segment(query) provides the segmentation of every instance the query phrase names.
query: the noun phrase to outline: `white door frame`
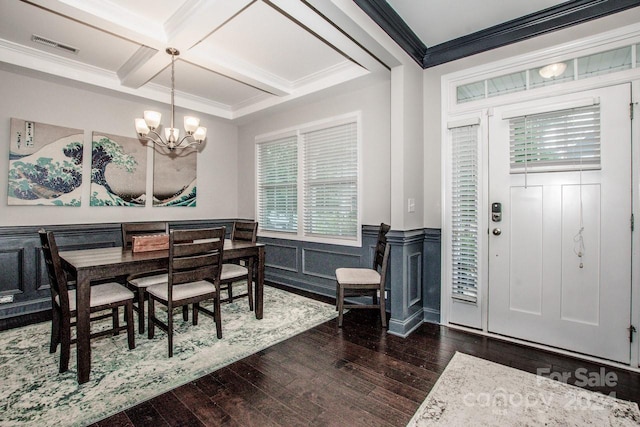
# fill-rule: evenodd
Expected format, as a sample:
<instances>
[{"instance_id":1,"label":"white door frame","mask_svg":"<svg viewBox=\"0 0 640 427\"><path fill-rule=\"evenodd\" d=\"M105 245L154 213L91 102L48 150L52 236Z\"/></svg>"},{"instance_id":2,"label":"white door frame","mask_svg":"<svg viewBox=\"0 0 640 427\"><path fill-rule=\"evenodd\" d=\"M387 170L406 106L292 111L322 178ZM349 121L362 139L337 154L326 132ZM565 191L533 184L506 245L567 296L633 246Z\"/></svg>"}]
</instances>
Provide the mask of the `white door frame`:
<instances>
[{"instance_id":1,"label":"white door frame","mask_svg":"<svg viewBox=\"0 0 640 427\"><path fill-rule=\"evenodd\" d=\"M441 308L441 324L462 329L489 336L495 335L488 333L488 288L485 274L479 287L481 318L481 329L472 329L450 324L451 287L449 249L450 231L448 227L448 165L447 151L449 140L447 123L470 117L480 117L482 155L486 156L488 152L488 118L495 106L544 98L554 95L573 93L623 83L632 83L632 107L635 117L632 123L632 211L635 218L635 230L632 236L631 322L639 331L635 333L631 350L631 361L629 366L613 363L548 347L510 339L528 345L628 369L639 371L640 353L640 79L639 66L632 70L600 76L596 79L588 79L483 100L456 106L455 100L456 86L463 82L479 80L484 76L490 77L529 67L543 61L550 61L551 55L556 58L575 56L575 51L603 50L603 46L610 43L613 47L632 42L640 43L640 24L627 29L617 30L585 40L504 60L444 76L441 80L442 110L441 121L442 219ZM485 164L480 183L481 195L480 206L488 207L488 174ZM488 234L480 233L480 259L488 263L487 250ZM481 230L489 230L488 213L482 212Z\"/></svg>"},{"instance_id":2,"label":"white door frame","mask_svg":"<svg viewBox=\"0 0 640 427\"><path fill-rule=\"evenodd\" d=\"M635 230L632 236L631 322L639 331L635 333L631 350L630 366L619 364L543 345L505 337L488 332L488 233L481 232L479 238L479 258L482 263L478 297L481 321L481 329L470 328L450 323L451 300L449 243L450 235L448 228L447 210L448 206L447 184L449 179L446 175L448 171L448 145L450 140L445 122L444 126L442 154L443 186L442 274L441 291L441 324L456 328L531 346L606 364L639 371L640 345L640 205L640 80L632 81L632 102L635 118L632 122L632 209L635 219ZM474 117L480 117L481 155L482 159L488 159L489 117L492 113L492 108L484 108L472 114L456 115L447 115L449 122ZM480 230L489 230L488 170L486 160L481 167L480 204L486 212L480 212Z\"/></svg>"}]
</instances>

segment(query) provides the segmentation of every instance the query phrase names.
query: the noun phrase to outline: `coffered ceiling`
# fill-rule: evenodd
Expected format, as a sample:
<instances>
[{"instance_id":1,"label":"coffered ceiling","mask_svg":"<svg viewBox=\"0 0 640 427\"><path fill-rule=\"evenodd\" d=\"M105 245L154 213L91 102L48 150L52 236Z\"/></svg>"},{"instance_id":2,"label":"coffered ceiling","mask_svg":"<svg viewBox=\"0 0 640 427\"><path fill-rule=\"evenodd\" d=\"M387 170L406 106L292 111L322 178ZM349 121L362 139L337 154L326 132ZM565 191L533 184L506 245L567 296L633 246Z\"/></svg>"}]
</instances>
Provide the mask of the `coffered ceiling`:
<instances>
[{"instance_id":1,"label":"coffered ceiling","mask_svg":"<svg viewBox=\"0 0 640 427\"><path fill-rule=\"evenodd\" d=\"M385 65L332 23L320 10L331 4L325 0L316 1L320 8L313 6L314 1L282 0L1 0L0 5L0 61L11 64L167 103L171 84L170 57L165 51L168 46L180 50L175 69L176 105L231 119L237 118L371 73L389 73Z\"/></svg>"},{"instance_id":2,"label":"coffered ceiling","mask_svg":"<svg viewBox=\"0 0 640 427\"><path fill-rule=\"evenodd\" d=\"M390 68L399 62L355 21L367 14L422 66L427 67L585 20L584 11L592 11L589 20L605 13L611 13L640 4L640 0L583 0L564 2L553 0L512 1L486 0L480 8L476 0L445 1L441 0L0 0L0 67L32 70L168 104L171 82L170 57L165 51L169 46L180 50L175 73L176 105L227 119L245 118L274 106L369 76L388 79Z\"/></svg>"}]
</instances>

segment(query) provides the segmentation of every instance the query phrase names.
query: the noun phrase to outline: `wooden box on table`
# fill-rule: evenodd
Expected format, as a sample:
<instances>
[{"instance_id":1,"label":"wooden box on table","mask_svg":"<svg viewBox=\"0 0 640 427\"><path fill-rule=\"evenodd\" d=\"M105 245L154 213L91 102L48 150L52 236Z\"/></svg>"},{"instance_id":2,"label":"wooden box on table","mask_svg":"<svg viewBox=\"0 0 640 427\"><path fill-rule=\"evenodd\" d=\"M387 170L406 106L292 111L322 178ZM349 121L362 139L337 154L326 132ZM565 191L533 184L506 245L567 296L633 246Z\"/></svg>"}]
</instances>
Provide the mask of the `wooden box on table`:
<instances>
[{"instance_id":1,"label":"wooden box on table","mask_svg":"<svg viewBox=\"0 0 640 427\"><path fill-rule=\"evenodd\" d=\"M132 236L132 252L143 252L161 250L167 250L169 246L169 236L166 234L155 235Z\"/></svg>"}]
</instances>

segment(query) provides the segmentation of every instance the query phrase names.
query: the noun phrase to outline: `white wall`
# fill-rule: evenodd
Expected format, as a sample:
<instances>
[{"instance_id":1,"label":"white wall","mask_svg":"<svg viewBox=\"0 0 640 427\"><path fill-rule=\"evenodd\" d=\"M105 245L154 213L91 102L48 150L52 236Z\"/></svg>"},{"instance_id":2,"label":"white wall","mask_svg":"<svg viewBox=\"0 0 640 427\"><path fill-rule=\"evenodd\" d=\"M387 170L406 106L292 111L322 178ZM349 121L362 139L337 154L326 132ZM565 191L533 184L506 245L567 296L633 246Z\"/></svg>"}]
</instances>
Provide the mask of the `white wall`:
<instances>
[{"instance_id":1,"label":"white wall","mask_svg":"<svg viewBox=\"0 0 640 427\"><path fill-rule=\"evenodd\" d=\"M237 126L221 119L196 112L192 114L200 117L202 125L208 128L207 142L198 156L197 182L198 186L197 206L192 208L178 207L89 207L90 183L91 140L92 130L123 136L136 137L133 121L135 117L141 117L144 109L155 109L163 113L163 123L170 119L169 106L76 83L47 75L7 66L0 70L0 91L2 98L0 105L0 134L4 142L0 152L0 226L71 224L152 220L171 220L235 218L237 214ZM84 129L83 195L81 207L32 206L7 206L10 118L16 118L80 129ZM147 190L151 195L152 183L152 157L148 157ZM176 119L180 124L187 111L176 109Z\"/></svg>"},{"instance_id":2,"label":"white wall","mask_svg":"<svg viewBox=\"0 0 640 427\"><path fill-rule=\"evenodd\" d=\"M428 228L441 228L442 224L441 215L441 119L441 76L473 67L566 43L623 26L640 22L640 8L634 8L629 10L531 39L515 44L496 49L435 67L426 69L423 76L424 106L424 226Z\"/></svg>"},{"instance_id":3,"label":"white wall","mask_svg":"<svg viewBox=\"0 0 640 427\"><path fill-rule=\"evenodd\" d=\"M422 70L414 61L392 68L391 122L392 138L391 178L392 193L391 198L391 208L392 218L391 227L395 230L409 230L422 228L424 202L423 197L423 125ZM414 207L412 212L409 212L409 199L412 199Z\"/></svg>"},{"instance_id":4,"label":"white wall","mask_svg":"<svg viewBox=\"0 0 640 427\"><path fill-rule=\"evenodd\" d=\"M356 111L361 111L362 123L362 156L363 190L362 201L363 205L362 216L363 224L374 225L383 222L390 223L390 86L387 81L374 83L369 86L349 91L326 93L326 97L311 102L299 103L280 109L276 112L240 126L238 148L239 152L238 203L238 216L251 218L255 217L255 137L259 135Z\"/></svg>"}]
</instances>

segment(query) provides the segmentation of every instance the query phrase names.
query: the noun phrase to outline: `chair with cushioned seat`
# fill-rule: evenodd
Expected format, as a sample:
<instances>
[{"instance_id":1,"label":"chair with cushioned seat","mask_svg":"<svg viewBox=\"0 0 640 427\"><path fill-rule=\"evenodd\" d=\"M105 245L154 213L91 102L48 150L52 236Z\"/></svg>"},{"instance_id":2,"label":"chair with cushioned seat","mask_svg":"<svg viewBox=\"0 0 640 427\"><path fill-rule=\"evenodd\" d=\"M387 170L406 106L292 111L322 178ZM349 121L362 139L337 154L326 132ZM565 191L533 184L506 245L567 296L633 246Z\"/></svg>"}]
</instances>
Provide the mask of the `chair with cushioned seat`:
<instances>
[{"instance_id":1,"label":"chair with cushioned seat","mask_svg":"<svg viewBox=\"0 0 640 427\"><path fill-rule=\"evenodd\" d=\"M221 290L227 290L227 297L220 302L233 302L234 298L248 297L248 302L250 311L254 311L253 290L253 262L251 258L246 260L238 260L238 263L225 263L222 265L221 280ZM254 243L257 241L257 235L258 223L253 221L235 221L233 225L231 236L231 241L244 241ZM245 280L247 283L247 293L233 296L233 283ZM244 265L240 265L240 261L244 261Z\"/></svg>"},{"instance_id":2,"label":"chair with cushioned seat","mask_svg":"<svg viewBox=\"0 0 640 427\"><path fill-rule=\"evenodd\" d=\"M173 308L185 307L191 304L193 308L192 320L193 325L197 325L199 311L209 315L215 320L217 337L222 338L220 306L220 276L223 254L225 234L225 227L217 228L182 230L171 230L169 238L169 267L167 279L165 283L153 285L146 288L146 292L148 296L148 338L153 340L156 326L165 331L168 336L168 356L173 357ZM156 316L155 302L167 306L167 317L166 322ZM200 303L207 300L213 300L214 304L213 312L202 307Z\"/></svg>"},{"instance_id":3,"label":"chair with cushioned seat","mask_svg":"<svg viewBox=\"0 0 640 427\"><path fill-rule=\"evenodd\" d=\"M337 282L336 291L336 296L337 308L339 313L338 322L339 327L342 327L343 319L343 310L346 308L357 309L379 309L381 317L382 326L387 327L386 316L385 291L386 274L390 250L390 246L387 243L386 235L391 226L381 223L378 235L376 247L374 255L372 268L338 268L335 273ZM372 297L372 304L345 304L345 296L368 296Z\"/></svg>"},{"instance_id":4,"label":"chair with cushioned seat","mask_svg":"<svg viewBox=\"0 0 640 427\"><path fill-rule=\"evenodd\" d=\"M50 284L52 303L52 323L50 353L55 353L57 346L61 343L61 351L59 372L64 372L68 370L70 355L70 346L78 341L71 338L71 327L77 325L73 318L77 317L76 302L76 290L69 290L66 274L63 270L54 235L52 231L39 230L39 234ZM112 328L90 334L90 339L106 335L116 335L121 331L126 329L129 349L135 348L135 334L133 320L133 293L119 283L109 282L91 286L90 307L91 314L108 310L111 312L91 317L91 322L108 318L112 318ZM119 326L119 307L125 307L127 326Z\"/></svg>"},{"instance_id":5,"label":"chair with cushioned seat","mask_svg":"<svg viewBox=\"0 0 640 427\"><path fill-rule=\"evenodd\" d=\"M132 274L126 278L127 284L130 289L134 291L137 303L133 306L138 315L138 331L140 334L144 333L145 323L145 312L144 308L145 294L145 289L149 286L162 283L167 281L167 270L156 270L156 271ZM121 224L123 249L131 249L133 245L133 237L163 234L168 234L169 228L167 222L143 222L139 223L125 223Z\"/></svg>"}]
</instances>

